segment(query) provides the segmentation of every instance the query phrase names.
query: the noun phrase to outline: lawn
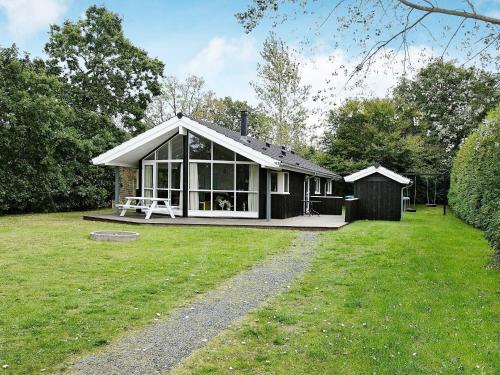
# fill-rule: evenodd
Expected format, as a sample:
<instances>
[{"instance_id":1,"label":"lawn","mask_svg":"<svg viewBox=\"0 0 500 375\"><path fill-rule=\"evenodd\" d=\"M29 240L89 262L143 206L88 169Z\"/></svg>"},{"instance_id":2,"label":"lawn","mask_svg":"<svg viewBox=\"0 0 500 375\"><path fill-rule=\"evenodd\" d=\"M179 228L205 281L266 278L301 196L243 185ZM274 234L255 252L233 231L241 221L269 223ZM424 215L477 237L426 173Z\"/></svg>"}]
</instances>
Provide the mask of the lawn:
<instances>
[{"instance_id":1,"label":"lawn","mask_svg":"<svg viewBox=\"0 0 500 375\"><path fill-rule=\"evenodd\" d=\"M498 322L500 318L499 289L499 270L488 268L492 253L481 232L463 223L451 214L443 218L442 209L421 209L415 214L407 213L404 222L356 222L339 231L324 234L311 270L293 285L289 291L254 313L192 356L176 370L177 374L262 373L285 374L425 374L436 373L499 374L500 360L498 346Z\"/></svg>"},{"instance_id":2,"label":"lawn","mask_svg":"<svg viewBox=\"0 0 500 375\"><path fill-rule=\"evenodd\" d=\"M224 280L289 245L295 234L289 231L221 228L130 226L83 221L80 213L63 213L11 216L0 217L0 366L9 365L7 370L0 369L0 373L38 373L44 369L49 372L61 369L71 359L102 346L128 330L150 323L159 317L165 316L171 309L184 303L197 294L212 288ZM89 231L110 228L140 231L141 239L130 243L102 243L89 240Z\"/></svg>"}]
</instances>

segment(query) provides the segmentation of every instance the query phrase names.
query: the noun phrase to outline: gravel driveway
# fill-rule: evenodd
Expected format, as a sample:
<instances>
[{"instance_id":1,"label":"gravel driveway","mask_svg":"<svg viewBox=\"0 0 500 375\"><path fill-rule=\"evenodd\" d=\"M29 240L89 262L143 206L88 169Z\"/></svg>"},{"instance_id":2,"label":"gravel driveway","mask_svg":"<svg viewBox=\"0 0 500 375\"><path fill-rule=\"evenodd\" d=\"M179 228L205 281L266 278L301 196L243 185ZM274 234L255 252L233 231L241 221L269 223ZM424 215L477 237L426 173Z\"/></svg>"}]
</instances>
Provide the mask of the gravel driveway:
<instances>
[{"instance_id":1,"label":"gravel driveway","mask_svg":"<svg viewBox=\"0 0 500 375\"><path fill-rule=\"evenodd\" d=\"M118 340L99 353L84 358L75 364L69 372L80 374L158 374L167 372L195 350L207 344L208 341L220 333L232 323L280 292L287 287L293 278L304 271L313 255L317 234L313 232L302 232L289 249L271 257L227 281L217 288L198 297L188 306L174 310L168 317Z\"/></svg>"}]
</instances>

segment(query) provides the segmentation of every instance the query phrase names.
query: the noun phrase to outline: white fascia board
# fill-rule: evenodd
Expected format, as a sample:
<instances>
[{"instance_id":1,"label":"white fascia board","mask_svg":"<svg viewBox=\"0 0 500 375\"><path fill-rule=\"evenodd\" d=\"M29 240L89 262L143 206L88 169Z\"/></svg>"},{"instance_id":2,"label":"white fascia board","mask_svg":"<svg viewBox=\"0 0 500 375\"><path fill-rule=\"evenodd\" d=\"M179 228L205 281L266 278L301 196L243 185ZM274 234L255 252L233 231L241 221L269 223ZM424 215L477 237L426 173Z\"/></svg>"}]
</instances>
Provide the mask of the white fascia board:
<instances>
[{"instance_id":1,"label":"white fascia board","mask_svg":"<svg viewBox=\"0 0 500 375\"><path fill-rule=\"evenodd\" d=\"M377 167L372 166L354 173L343 178L347 182L354 182L358 180L373 174L378 173L395 181L402 184L406 185L410 183L409 179L385 168L381 166Z\"/></svg>"},{"instance_id":2,"label":"white fascia board","mask_svg":"<svg viewBox=\"0 0 500 375\"><path fill-rule=\"evenodd\" d=\"M266 168L278 168L281 166L281 162L265 155L247 146L209 128L195 121L185 117L180 120L187 129L218 144L231 150L257 163Z\"/></svg>"},{"instance_id":3,"label":"white fascia board","mask_svg":"<svg viewBox=\"0 0 500 375\"><path fill-rule=\"evenodd\" d=\"M92 163L96 165L111 165L109 164L113 160L159 136L175 128L180 120L176 117L173 118L140 134L104 153L92 159Z\"/></svg>"},{"instance_id":4,"label":"white fascia board","mask_svg":"<svg viewBox=\"0 0 500 375\"><path fill-rule=\"evenodd\" d=\"M280 168L281 162L276 160L250 148L197 122L185 117L181 119L175 117L127 141L104 153L92 159L93 164L98 165L111 165L120 166L118 162L113 162L118 158L151 141L171 131L177 127L189 130L205 138L221 145L261 165L266 168Z\"/></svg>"},{"instance_id":5,"label":"white fascia board","mask_svg":"<svg viewBox=\"0 0 500 375\"><path fill-rule=\"evenodd\" d=\"M374 173L376 173L377 168L373 166L371 166L367 168L354 173L350 175L344 177L345 182L353 182L365 177Z\"/></svg>"},{"instance_id":6,"label":"white fascia board","mask_svg":"<svg viewBox=\"0 0 500 375\"><path fill-rule=\"evenodd\" d=\"M402 184L406 185L410 183L410 179L409 179L390 170L381 166L376 169L378 169L378 173L380 173L387 177L392 179Z\"/></svg>"},{"instance_id":7,"label":"white fascia board","mask_svg":"<svg viewBox=\"0 0 500 375\"><path fill-rule=\"evenodd\" d=\"M329 174L318 172L313 171L309 169L298 167L291 166L287 164L283 164L282 167L283 170L292 171L314 176L319 177L321 177L334 180L338 180L338 177L335 176L331 174Z\"/></svg>"}]
</instances>

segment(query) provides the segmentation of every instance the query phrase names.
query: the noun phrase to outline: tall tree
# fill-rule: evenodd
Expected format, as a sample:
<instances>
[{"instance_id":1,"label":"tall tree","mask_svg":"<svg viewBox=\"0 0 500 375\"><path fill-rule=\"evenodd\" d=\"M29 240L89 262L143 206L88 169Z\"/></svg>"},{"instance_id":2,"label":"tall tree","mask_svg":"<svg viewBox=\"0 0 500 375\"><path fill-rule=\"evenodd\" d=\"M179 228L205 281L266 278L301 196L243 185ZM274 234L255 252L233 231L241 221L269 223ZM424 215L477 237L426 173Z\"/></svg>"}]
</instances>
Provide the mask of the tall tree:
<instances>
[{"instance_id":1,"label":"tall tree","mask_svg":"<svg viewBox=\"0 0 500 375\"><path fill-rule=\"evenodd\" d=\"M309 97L310 86L302 84L298 63L289 47L272 32L264 42L263 48L260 53L263 60L257 67L257 81L251 83L260 101L260 107L266 114L272 118L272 125L270 137L273 142L297 148L303 146L308 112L304 105Z\"/></svg>"},{"instance_id":2,"label":"tall tree","mask_svg":"<svg viewBox=\"0 0 500 375\"><path fill-rule=\"evenodd\" d=\"M328 128L323 139L323 144L326 154L316 156L321 163L342 174L347 174L377 163L399 172L403 172L414 169L419 157L423 152L423 141L420 136L410 131L412 124L404 121L397 111L393 101L388 99L372 99L368 100L349 100L343 106L331 111L328 120Z\"/></svg>"},{"instance_id":3,"label":"tall tree","mask_svg":"<svg viewBox=\"0 0 500 375\"><path fill-rule=\"evenodd\" d=\"M415 44L431 44L441 49L442 57L452 51L459 51L463 57L464 63L474 62L478 63L500 65L500 58L497 52L500 47L500 35L499 31L500 19L494 12L482 13L478 10L485 2L478 0L459 0L455 1L437 0L340 0L332 1L310 0L253 0L246 10L235 15L247 32L251 32L263 19L268 17L275 21L271 24L276 28L287 22L293 22L298 16L311 18L311 26L305 29L301 23L301 34L306 36L307 44L307 34L321 35L332 40L335 46L351 51L359 51L358 64L350 73L351 78L367 71L371 68L376 57L386 56L390 59L398 52L403 53L405 66L410 63L410 45Z\"/></svg>"},{"instance_id":4,"label":"tall tree","mask_svg":"<svg viewBox=\"0 0 500 375\"><path fill-rule=\"evenodd\" d=\"M67 85L45 69L43 62L30 60L28 56L19 56L16 47L0 49L0 124L0 206L0 212L50 211L102 207L108 205L113 181L111 171L90 165L89 160L122 139L123 132L112 125L108 117L91 111L77 111L66 99Z\"/></svg>"},{"instance_id":5,"label":"tall tree","mask_svg":"<svg viewBox=\"0 0 500 375\"><path fill-rule=\"evenodd\" d=\"M189 116L196 116L201 112L203 112L205 107L209 106L211 101L215 99L215 94L211 91L206 89L204 79L195 75L189 75L184 81L180 81L176 76L169 76L164 79L161 85L161 92L159 96L154 97L147 110L146 115L146 120L150 125L155 126L167 120L180 112Z\"/></svg>"},{"instance_id":6,"label":"tall tree","mask_svg":"<svg viewBox=\"0 0 500 375\"><path fill-rule=\"evenodd\" d=\"M479 69L458 67L451 62L446 62L441 59L436 59L418 72L414 79L402 79L394 91L394 95L402 112L414 111L413 119L428 136L429 142L436 141L449 153L448 164L456 151L465 138L482 122L488 112L500 102L500 75L487 72Z\"/></svg>"},{"instance_id":7,"label":"tall tree","mask_svg":"<svg viewBox=\"0 0 500 375\"><path fill-rule=\"evenodd\" d=\"M66 21L62 26L56 25L51 26L49 40L44 49L49 57L48 63L52 72L60 76L69 86L68 97L74 107L98 112L114 118L122 126L135 133L142 131L144 127L142 120L146 109L153 96L160 93L159 79L163 73L164 64L157 59L150 58L144 50L135 46L124 36L121 18L104 7L92 6L87 9L84 17L76 22Z\"/></svg>"},{"instance_id":8,"label":"tall tree","mask_svg":"<svg viewBox=\"0 0 500 375\"><path fill-rule=\"evenodd\" d=\"M203 110L197 113L197 117L213 122L217 124L235 131L240 131L241 111L245 110L249 112L249 135L264 140L269 140L272 126L273 120L258 108L253 107L245 101L235 100L228 96L222 98L218 98L210 101L210 105L206 106Z\"/></svg>"}]
</instances>

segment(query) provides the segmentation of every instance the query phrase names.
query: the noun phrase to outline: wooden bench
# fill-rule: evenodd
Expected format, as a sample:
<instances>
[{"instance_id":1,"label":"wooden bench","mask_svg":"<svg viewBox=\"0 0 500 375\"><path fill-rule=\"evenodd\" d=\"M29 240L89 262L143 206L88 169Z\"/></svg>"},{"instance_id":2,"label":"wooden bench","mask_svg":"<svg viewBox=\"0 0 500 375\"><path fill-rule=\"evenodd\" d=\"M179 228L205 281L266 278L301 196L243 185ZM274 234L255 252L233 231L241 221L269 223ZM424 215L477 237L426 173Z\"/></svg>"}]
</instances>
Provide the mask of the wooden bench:
<instances>
[{"instance_id":1,"label":"wooden bench","mask_svg":"<svg viewBox=\"0 0 500 375\"><path fill-rule=\"evenodd\" d=\"M127 200L125 204L120 204L116 206L122 210L120 214L121 217L125 216L127 210L131 209L135 210L138 209L145 210L146 214L145 220L151 219L150 218L153 213L165 213L170 214L171 218L175 218L172 208L170 204L170 199L166 198L140 197L126 197Z\"/></svg>"}]
</instances>

